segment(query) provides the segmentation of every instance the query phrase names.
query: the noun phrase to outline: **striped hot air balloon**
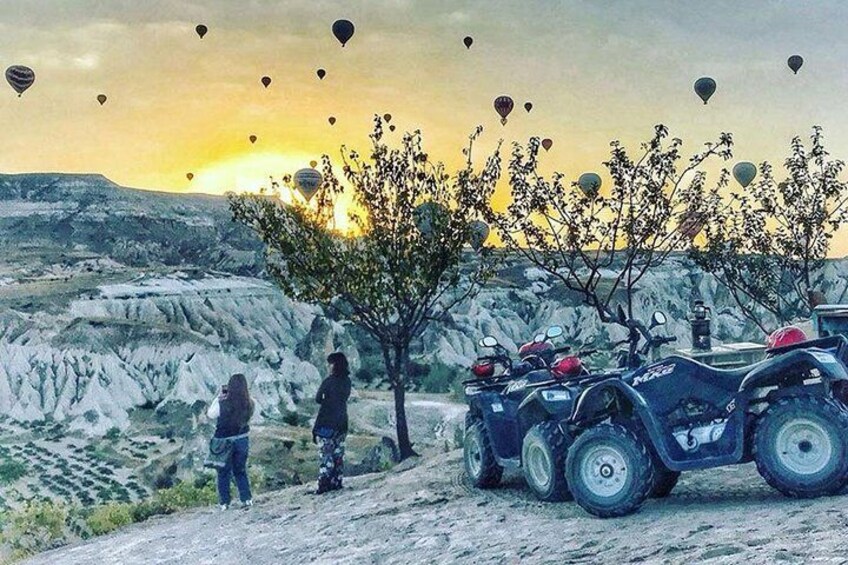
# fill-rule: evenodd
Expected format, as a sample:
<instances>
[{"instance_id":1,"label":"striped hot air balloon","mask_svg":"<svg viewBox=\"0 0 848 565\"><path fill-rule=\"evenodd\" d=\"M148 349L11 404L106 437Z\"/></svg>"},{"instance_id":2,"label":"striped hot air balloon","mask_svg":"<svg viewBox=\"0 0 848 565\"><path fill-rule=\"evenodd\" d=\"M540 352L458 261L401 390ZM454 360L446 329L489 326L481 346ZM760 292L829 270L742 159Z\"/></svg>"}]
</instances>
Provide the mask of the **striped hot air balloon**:
<instances>
[{"instance_id":1,"label":"striped hot air balloon","mask_svg":"<svg viewBox=\"0 0 848 565\"><path fill-rule=\"evenodd\" d=\"M31 87L35 80L35 73L31 68L20 65L15 65L8 67L5 73L6 79L13 89L17 92L19 97L30 87Z\"/></svg>"},{"instance_id":2,"label":"striped hot air balloon","mask_svg":"<svg viewBox=\"0 0 848 565\"><path fill-rule=\"evenodd\" d=\"M323 177L320 172L312 168L305 168L297 171L294 176L294 183L295 187L305 199L308 203L323 183Z\"/></svg>"}]
</instances>

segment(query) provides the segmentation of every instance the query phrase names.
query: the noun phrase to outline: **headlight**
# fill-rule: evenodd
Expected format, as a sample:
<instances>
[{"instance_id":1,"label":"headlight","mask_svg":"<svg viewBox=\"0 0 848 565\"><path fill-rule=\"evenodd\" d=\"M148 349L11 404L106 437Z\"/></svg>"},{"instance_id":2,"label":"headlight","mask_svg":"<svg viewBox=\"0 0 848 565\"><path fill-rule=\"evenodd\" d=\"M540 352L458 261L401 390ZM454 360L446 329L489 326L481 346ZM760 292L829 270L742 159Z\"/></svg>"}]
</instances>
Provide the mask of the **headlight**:
<instances>
[{"instance_id":1,"label":"headlight","mask_svg":"<svg viewBox=\"0 0 848 565\"><path fill-rule=\"evenodd\" d=\"M571 399L570 393L566 390L542 390L542 396L545 401L566 401Z\"/></svg>"}]
</instances>

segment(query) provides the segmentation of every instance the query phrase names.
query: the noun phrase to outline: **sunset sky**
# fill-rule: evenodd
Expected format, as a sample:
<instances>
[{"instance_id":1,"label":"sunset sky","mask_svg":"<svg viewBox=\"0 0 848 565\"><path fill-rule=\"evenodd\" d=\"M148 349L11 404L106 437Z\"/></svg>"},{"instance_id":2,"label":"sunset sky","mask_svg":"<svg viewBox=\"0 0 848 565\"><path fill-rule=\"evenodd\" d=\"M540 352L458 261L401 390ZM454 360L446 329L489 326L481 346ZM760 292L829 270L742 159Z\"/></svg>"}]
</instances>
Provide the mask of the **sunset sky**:
<instances>
[{"instance_id":1,"label":"sunset sky","mask_svg":"<svg viewBox=\"0 0 848 565\"><path fill-rule=\"evenodd\" d=\"M848 112L846 108L848 45L844 38L848 4L840 1L590 0L351 0L343 2L320 0L3 0L0 4L0 63L30 65L38 75L34 86L19 99L7 84L0 92L0 169L4 172L54 171L102 173L122 185L164 190L214 192L258 187L270 176L295 171L323 152L337 155L340 144L364 147L374 114L392 113L399 130L422 128L432 157L457 164L468 133L478 124L485 126L480 151L491 149L500 137L509 142L537 135L555 140L544 165L574 178L586 170L599 170L614 137L632 145L648 137L654 124L662 122L691 149L725 130L734 133L736 160L781 162L793 134L809 135L811 125L822 124L832 155L848 159ZM329 31L334 19L350 19L358 26L354 38L343 49ZM514 97L517 106L504 128L492 107L493 98L503 93ZM713 76L719 88L706 107L691 90L700 76ZM787 68L786 58L797 52L806 62L797 76ZM202 41L193 30L201 22L211 29ZM476 41L469 51L461 42L467 34ZM274 80L267 90L259 83L263 74ZM314 74L321 66L329 73L322 82ZM110 98L102 108L95 99L101 92ZM530 115L522 107L526 100L535 104ZM254 146L247 139L252 133L260 138Z\"/></svg>"}]
</instances>

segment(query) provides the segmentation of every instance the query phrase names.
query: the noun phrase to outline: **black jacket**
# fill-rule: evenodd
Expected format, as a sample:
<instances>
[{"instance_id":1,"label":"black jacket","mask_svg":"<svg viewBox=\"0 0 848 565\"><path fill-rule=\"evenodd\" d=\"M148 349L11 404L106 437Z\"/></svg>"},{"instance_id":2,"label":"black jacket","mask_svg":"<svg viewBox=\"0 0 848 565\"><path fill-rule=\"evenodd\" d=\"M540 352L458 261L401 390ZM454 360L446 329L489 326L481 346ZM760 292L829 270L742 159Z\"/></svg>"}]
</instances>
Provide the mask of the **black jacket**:
<instances>
[{"instance_id":1,"label":"black jacket","mask_svg":"<svg viewBox=\"0 0 848 565\"><path fill-rule=\"evenodd\" d=\"M337 432L346 434L348 430L347 402L351 392L351 382L349 376L329 376L323 380L316 395L315 401L320 405L313 432L322 427L331 428Z\"/></svg>"},{"instance_id":2,"label":"black jacket","mask_svg":"<svg viewBox=\"0 0 848 565\"><path fill-rule=\"evenodd\" d=\"M249 421L252 416L254 409L254 403L252 399L250 402L250 408L245 421L244 414L241 419L237 418L236 409L229 400L225 398L220 401L220 413L218 417L216 429L214 437L219 438L225 438L244 434L249 432Z\"/></svg>"}]
</instances>

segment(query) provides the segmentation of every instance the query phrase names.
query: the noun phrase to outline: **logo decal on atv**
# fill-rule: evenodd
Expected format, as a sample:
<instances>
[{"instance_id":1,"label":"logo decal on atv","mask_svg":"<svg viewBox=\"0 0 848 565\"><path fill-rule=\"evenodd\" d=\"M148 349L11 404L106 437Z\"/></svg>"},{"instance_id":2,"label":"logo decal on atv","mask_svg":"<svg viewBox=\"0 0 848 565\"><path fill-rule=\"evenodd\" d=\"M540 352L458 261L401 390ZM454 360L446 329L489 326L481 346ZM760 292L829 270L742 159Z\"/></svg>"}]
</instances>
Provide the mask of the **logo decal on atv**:
<instances>
[{"instance_id":1,"label":"logo decal on atv","mask_svg":"<svg viewBox=\"0 0 848 565\"><path fill-rule=\"evenodd\" d=\"M503 412L503 406L501 403L497 402L491 405L492 410L494 413L498 413Z\"/></svg>"},{"instance_id":2,"label":"logo decal on atv","mask_svg":"<svg viewBox=\"0 0 848 565\"><path fill-rule=\"evenodd\" d=\"M521 379L513 382L508 385L503 394L510 394L517 391L524 389L528 383L527 379Z\"/></svg>"},{"instance_id":3,"label":"logo decal on atv","mask_svg":"<svg viewBox=\"0 0 848 565\"><path fill-rule=\"evenodd\" d=\"M734 398L726 407L726 412L730 413L734 411L736 407L736 401Z\"/></svg>"},{"instance_id":4,"label":"logo decal on atv","mask_svg":"<svg viewBox=\"0 0 848 565\"><path fill-rule=\"evenodd\" d=\"M677 364L671 364L650 368L643 374L635 378L632 385L635 387L663 376L670 375L674 370Z\"/></svg>"}]
</instances>

